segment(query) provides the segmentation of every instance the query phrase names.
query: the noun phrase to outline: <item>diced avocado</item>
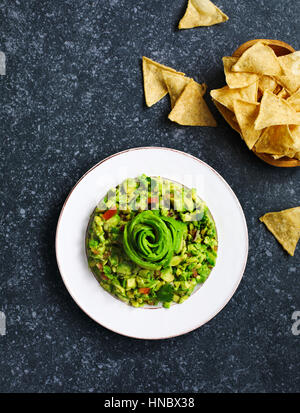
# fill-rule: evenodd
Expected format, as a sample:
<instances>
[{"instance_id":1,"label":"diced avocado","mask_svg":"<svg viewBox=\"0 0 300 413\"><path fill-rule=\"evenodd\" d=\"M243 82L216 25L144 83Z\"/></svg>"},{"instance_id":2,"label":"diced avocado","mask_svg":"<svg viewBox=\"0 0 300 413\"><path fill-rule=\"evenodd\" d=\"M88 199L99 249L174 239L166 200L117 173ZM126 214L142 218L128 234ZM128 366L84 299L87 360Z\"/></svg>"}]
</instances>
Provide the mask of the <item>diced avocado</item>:
<instances>
[{"instance_id":1,"label":"diced avocado","mask_svg":"<svg viewBox=\"0 0 300 413\"><path fill-rule=\"evenodd\" d=\"M163 284L163 282L162 282L158 280L157 279L154 289L154 291L158 291Z\"/></svg>"},{"instance_id":2,"label":"diced avocado","mask_svg":"<svg viewBox=\"0 0 300 413\"><path fill-rule=\"evenodd\" d=\"M181 297L179 301L179 304L183 303L183 302L189 298L189 296L187 295L185 295Z\"/></svg>"},{"instance_id":3,"label":"diced avocado","mask_svg":"<svg viewBox=\"0 0 300 413\"><path fill-rule=\"evenodd\" d=\"M182 257L180 256L173 256L170 262L170 266L175 266L179 265L182 260Z\"/></svg>"},{"instance_id":4,"label":"diced avocado","mask_svg":"<svg viewBox=\"0 0 300 413\"><path fill-rule=\"evenodd\" d=\"M183 222L188 222L192 221L192 214L190 213L181 213L180 216L181 214L181 218Z\"/></svg>"},{"instance_id":5,"label":"diced avocado","mask_svg":"<svg viewBox=\"0 0 300 413\"><path fill-rule=\"evenodd\" d=\"M174 276L172 272L172 268L170 267L168 267L162 270L161 271L161 277L164 281L168 282L172 282L174 280Z\"/></svg>"},{"instance_id":6,"label":"diced avocado","mask_svg":"<svg viewBox=\"0 0 300 413\"><path fill-rule=\"evenodd\" d=\"M185 196L184 198L184 202L185 206L188 211L193 211L194 207L194 203L192 197L189 197Z\"/></svg>"},{"instance_id":7,"label":"diced avocado","mask_svg":"<svg viewBox=\"0 0 300 413\"><path fill-rule=\"evenodd\" d=\"M131 273L131 267L129 263L125 262L121 263L117 266L117 272L121 274L128 275L132 274Z\"/></svg>"},{"instance_id":8,"label":"diced avocado","mask_svg":"<svg viewBox=\"0 0 300 413\"><path fill-rule=\"evenodd\" d=\"M119 224L120 220L120 216L117 214L115 215L109 219L104 223L104 229L105 231L109 231L111 228L115 227Z\"/></svg>"},{"instance_id":9,"label":"diced avocado","mask_svg":"<svg viewBox=\"0 0 300 413\"><path fill-rule=\"evenodd\" d=\"M191 284L189 281L181 281L181 288L184 290L188 290L190 288Z\"/></svg>"},{"instance_id":10,"label":"diced avocado","mask_svg":"<svg viewBox=\"0 0 300 413\"><path fill-rule=\"evenodd\" d=\"M191 295L195 287L193 286L195 285L191 285L189 289L188 290L187 294L190 295Z\"/></svg>"},{"instance_id":11,"label":"diced avocado","mask_svg":"<svg viewBox=\"0 0 300 413\"><path fill-rule=\"evenodd\" d=\"M171 303L169 302L164 302L163 305L164 308L170 308Z\"/></svg>"},{"instance_id":12,"label":"diced avocado","mask_svg":"<svg viewBox=\"0 0 300 413\"><path fill-rule=\"evenodd\" d=\"M136 288L136 282L135 278L130 278L128 279L127 280L127 289L132 289Z\"/></svg>"},{"instance_id":13,"label":"diced avocado","mask_svg":"<svg viewBox=\"0 0 300 413\"><path fill-rule=\"evenodd\" d=\"M177 290L180 288L181 284L181 282L179 281L175 281L174 284L174 289Z\"/></svg>"},{"instance_id":14,"label":"diced avocado","mask_svg":"<svg viewBox=\"0 0 300 413\"><path fill-rule=\"evenodd\" d=\"M199 251L197 247L197 244L190 244L188 247L188 252L193 255L195 255L195 256L199 254Z\"/></svg>"},{"instance_id":15,"label":"diced avocado","mask_svg":"<svg viewBox=\"0 0 300 413\"><path fill-rule=\"evenodd\" d=\"M115 284L113 282L114 288L115 286L116 291L125 296L125 290L121 285Z\"/></svg>"},{"instance_id":16,"label":"diced avocado","mask_svg":"<svg viewBox=\"0 0 300 413\"><path fill-rule=\"evenodd\" d=\"M106 291L111 292L111 286L108 284L104 282L100 282L100 284Z\"/></svg>"},{"instance_id":17,"label":"diced avocado","mask_svg":"<svg viewBox=\"0 0 300 413\"><path fill-rule=\"evenodd\" d=\"M202 265L201 268L197 269L199 270L197 271L200 276L207 277L209 275L210 271L211 271L207 265Z\"/></svg>"},{"instance_id":18,"label":"diced avocado","mask_svg":"<svg viewBox=\"0 0 300 413\"><path fill-rule=\"evenodd\" d=\"M103 221L102 220L97 214L94 218L95 225L97 225L98 229L101 229L102 230Z\"/></svg>"},{"instance_id":19,"label":"diced avocado","mask_svg":"<svg viewBox=\"0 0 300 413\"><path fill-rule=\"evenodd\" d=\"M214 253L208 252L207 251L207 255L206 255L208 263L213 266L215 265L216 261L216 255Z\"/></svg>"},{"instance_id":20,"label":"diced avocado","mask_svg":"<svg viewBox=\"0 0 300 413\"><path fill-rule=\"evenodd\" d=\"M176 271L176 275L178 276L182 274L182 270L179 268L177 268Z\"/></svg>"},{"instance_id":21,"label":"diced avocado","mask_svg":"<svg viewBox=\"0 0 300 413\"><path fill-rule=\"evenodd\" d=\"M118 255L116 253L112 253L109 257L110 264L113 266L117 266L119 261Z\"/></svg>"},{"instance_id":22,"label":"diced avocado","mask_svg":"<svg viewBox=\"0 0 300 413\"><path fill-rule=\"evenodd\" d=\"M123 187L128 196L129 195L136 189L138 184L137 180L132 178L129 178L123 183Z\"/></svg>"},{"instance_id":23,"label":"diced avocado","mask_svg":"<svg viewBox=\"0 0 300 413\"><path fill-rule=\"evenodd\" d=\"M192 286L195 286L197 283L196 279L194 278L190 281Z\"/></svg>"},{"instance_id":24,"label":"diced avocado","mask_svg":"<svg viewBox=\"0 0 300 413\"><path fill-rule=\"evenodd\" d=\"M136 279L137 283L139 288L145 287L145 280L142 278L138 276Z\"/></svg>"},{"instance_id":25,"label":"diced avocado","mask_svg":"<svg viewBox=\"0 0 300 413\"><path fill-rule=\"evenodd\" d=\"M177 303L178 303L178 302L180 298L181 297L176 294L174 294L173 297L173 301Z\"/></svg>"},{"instance_id":26,"label":"diced avocado","mask_svg":"<svg viewBox=\"0 0 300 413\"><path fill-rule=\"evenodd\" d=\"M110 197L105 203L107 209L108 209L112 208L116 206L116 201L115 197Z\"/></svg>"},{"instance_id":27,"label":"diced avocado","mask_svg":"<svg viewBox=\"0 0 300 413\"><path fill-rule=\"evenodd\" d=\"M150 272L150 271L146 269L142 269L138 271L139 275L140 276L144 278L146 278Z\"/></svg>"}]
</instances>

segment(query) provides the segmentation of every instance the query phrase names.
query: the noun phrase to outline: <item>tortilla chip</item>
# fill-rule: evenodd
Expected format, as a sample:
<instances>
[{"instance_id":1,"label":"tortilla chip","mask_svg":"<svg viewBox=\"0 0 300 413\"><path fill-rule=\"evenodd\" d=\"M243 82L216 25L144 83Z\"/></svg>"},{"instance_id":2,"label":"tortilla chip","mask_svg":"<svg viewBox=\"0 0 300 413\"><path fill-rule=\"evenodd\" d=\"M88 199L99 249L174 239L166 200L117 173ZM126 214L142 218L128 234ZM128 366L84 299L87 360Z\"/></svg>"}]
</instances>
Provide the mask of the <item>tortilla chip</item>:
<instances>
[{"instance_id":1,"label":"tortilla chip","mask_svg":"<svg viewBox=\"0 0 300 413\"><path fill-rule=\"evenodd\" d=\"M300 207L296 207L278 212L271 212L266 214L259 219L266 225L268 229L275 237L285 250L292 256L293 256L298 242L300 237Z\"/></svg>"},{"instance_id":2,"label":"tortilla chip","mask_svg":"<svg viewBox=\"0 0 300 413\"><path fill-rule=\"evenodd\" d=\"M163 77L163 72L174 73L180 76L184 76L184 73L178 72L171 68L158 63L153 61L147 57L143 56L143 67L144 87L145 97L146 103L148 107L152 106L165 96L168 92L168 90Z\"/></svg>"},{"instance_id":3,"label":"tortilla chip","mask_svg":"<svg viewBox=\"0 0 300 413\"><path fill-rule=\"evenodd\" d=\"M287 102L298 112L300 112L300 89L297 91L287 99Z\"/></svg>"},{"instance_id":4,"label":"tortilla chip","mask_svg":"<svg viewBox=\"0 0 300 413\"><path fill-rule=\"evenodd\" d=\"M292 72L294 76L296 76L300 75L300 51L295 51L297 52L287 54L287 55L282 56L278 57L278 60L285 73Z\"/></svg>"},{"instance_id":5,"label":"tortilla chip","mask_svg":"<svg viewBox=\"0 0 300 413\"><path fill-rule=\"evenodd\" d=\"M221 23L229 19L227 15L225 14L210 1L208 0L189 0L186 11L179 23L179 29L185 29L197 27L202 26L209 26Z\"/></svg>"},{"instance_id":6,"label":"tortilla chip","mask_svg":"<svg viewBox=\"0 0 300 413\"><path fill-rule=\"evenodd\" d=\"M236 57L225 56L222 60L223 60L224 70L227 85L231 88L241 88L246 87L256 82L259 78L260 77L256 74L252 73L243 73L233 72L231 69L233 65L237 62L238 58Z\"/></svg>"},{"instance_id":7,"label":"tortilla chip","mask_svg":"<svg viewBox=\"0 0 300 413\"><path fill-rule=\"evenodd\" d=\"M217 100L212 99L218 110L230 126L237 132L241 135L241 130L237 122L234 112L230 111L228 108L216 101Z\"/></svg>"},{"instance_id":8,"label":"tortilla chip","mask_svg":"<svg viewBox=\"0 0 300 413\"><path fill-rule=\"evenodd\" d=\"M259 104L237 99L234 102L234 112L238 123L242 133L243 138L250 150L252 149L255 144L258 140L262 132L254 129L254 122L258 114L259 110Z\"/></svg>"},{"instance_id":9,"label":"tortilla chip","mask_svg":"<svg viewBox=\"0 0 300 413\"><path fill-rule=\"evenodd\" d=\"M300 160L300 152L297 152L294 156L295 159Z\"/></svg>"},{"instance_id":10,"label":"tortilla chip","mask_svg":"<svg viewBox=\"0 0 300 413\"><path fill-rule=\"evenodd\" d=\"M191 78L181 76L176 73L166 72L166 70L163 74L163 77L168 90L168 92L170 96L171 105L172 109L174 107L177 100L183 91L186 86L191 80ZM203 94L205 93L206 89L206 85L203 84Z\"/></svg>"},{"instance_id":11,"label":"tortilla chip","mask_svg":"<svg viewBox=\"0 0 300 413\"><path fill-rule=\"evenodd\" d=\"M290 54L278 57L278 60L284 72L282 75L277 78L278 82L284 87L292 94L298 90L300 86L300 51L295 52Z\"/></svg>"},{"instance_id":12,"label":"tortilla chip","mask_svg":"<svg viewBox=\"0 0 300 413\"><path fill-rule=\"evenodd\" d=\"M289 130L294 140L294 144L292 148L295 152L296 152L300 151L300 126L296 125L288 125Z\"/></svg>"},{"instance_id":13,"label":"tortilla chip","mask_svg":"<svg viewBox=\"0 0 300 413\"><path fill-rule=\"evenodd\" d=\"M291 74L287 75L285 75L278 77L277 78L278 83L279 83L292 94L295 93L300 86L300 76L298 76L298 77Z\"/></svg>"},{"instance_id":14,"label":"tortilla chip","mask_svg":"<svg viewBox=\"0 0 300 413\"><path fill-rule=\"evenodd\" d=\"M291 94L295 93L300 86L300 76L298 76L298 77L291 74L287 75L285 75L278 77L277 78L278 83L288 90L290 94Z\"/></svg>"},{"instance_id":15,"label":"tortilla chip","mask_svg":"<svg viewBox=\"0 0 300 413\"><path fill-rule=\"evenodd\" d=\"M288 152L287 154L283 155L270 155L276 160L286 157L291 158L295 158L295 154L296 156L295 152Z\"/></svg>"},{"instance_id":16,"label":"tortilla chip","mask_svg":"<svg viewBox=\"0 0 300 413\"><path fill-rule=\"evenodd\" d=\"M237 99L245 100L249 102L257 102L257 92L258 82L256 82L244 88L240 88L230 89L227 85L222 88L213 90L210 93L213 99L217 101L228 108L229 110L234 111L233 102Z\"/></svg>"},{"instance_id":17,"label":"tortilla chip","mask_svg":"<svg viewBox=\"0 0 300 413\"><path fill-rule=\"evenodd\" d=\"M267 128L262 134L255 146L256 152L261 153L268 153L268 154L285 156L290 152L291 152L295 144L295 141L287 125L279 125L277 126L271 126Z\"/></svg>"},{"instance_id":18,"label":"tortilla chip","mask_svg":"<svg viewBox=\"0 0 300 413\"><path fill-rule=\"evenodd\" d=\"M261 101L259 114L255 122L255 129L259 130L271 126L276 125L291 124L300 125L300 114L296 112L294 108L285 100L278 97L267 90L264 94Z\"/></svg>"},{"instance_id":19,"label":"tortilla chip","mask_svg":"<svg viewBox=\"0 0 300 413\"><path fill-rule=\"evenodd\" d=\"M237 72L244 72L255 73L263 75L275 76L280 76L282 73L282 69L273 50L259 41L252 46L245 51L239 59L236 64L232 66L232 71Z\"/></svg>"},{"instance_id":20,"label":"tortilla chip","mask_svg":"<svg viewBox=\"0 0 300 413\"><path fill-rule=\"evenodd\" d=\"M217 124L205 102L203 98L203 87L199 84L192 80L188 84L176 102L174 107L168 116L170 120L177 123L181 125L192 126L211 126L215 127Z\"/></svg>"},{"instance_id":21,"label":"tortilla chip","mask_svg":"<svg viewBox=\"0 0 300 413\"><path fill-rule=\"evenodd\" d=\"M283 99L287 99L290 95L288 91L283 87L282 88L279 84L274 91L273 90L273 94L275 94L279 97ZM276 91L279 85L280 90ZM277 91L277 94L276 92Z\"/></svg>"},{"instance_id":22,"label":"tortilla chip","mask_svg":"<svg viewBox=\"0 0 300 413\"><path fill-rule=\"evenodd\" d=\"M277 86L277 82L271 77L266 75L264 75L260 77L258 85L259 90L263 93L267 90L274 92Z\"/></svg>"},{"instance_id":23,"label":"tortilla chip","mask_svg":"<svg viewBox=\"0 0 300 413\"><path fill-rule=\"evenodd\" d=\"M275 94L279 96L280 94L280 97L285 98L284 96L281 96L285 90L281 85L277 83L277 85L274 91L273 90L273 94ZM288 94L287 90L286 93Z\"/></svg>"}]
</instances>

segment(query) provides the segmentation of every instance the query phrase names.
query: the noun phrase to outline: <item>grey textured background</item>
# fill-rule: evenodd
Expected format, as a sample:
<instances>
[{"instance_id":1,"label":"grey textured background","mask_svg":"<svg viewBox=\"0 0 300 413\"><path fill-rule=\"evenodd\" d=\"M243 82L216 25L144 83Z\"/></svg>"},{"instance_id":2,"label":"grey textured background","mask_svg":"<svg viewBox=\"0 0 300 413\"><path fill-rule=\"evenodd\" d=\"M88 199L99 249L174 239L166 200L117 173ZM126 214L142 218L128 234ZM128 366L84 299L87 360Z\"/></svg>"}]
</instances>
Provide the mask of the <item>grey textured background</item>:
<instances>
[{"instance_id":1,"label":"grey textured background","mask_svg":"<svg viewBox=\"0 0 300 413\"><path fill-rule=\"evenodd\" d=\"M277 169L263 163L248 151L238 135L229 128L214 108L207 93L206 99L219 124L218 128L181 127L168 121L169 102L166 98L150 109L145 107L142 84L141 56L145 55L181 71L201 82L205 81L209 89L224 86L221 57L229 54L243 42L253 38L273 38L285 40L299 50L299 0L216 0L216 4L231 18L226 24L183 31L175 29L185 9L186 0L98 0L55 0L23 1L0 0L0 49L6 53L8 74L0 79L1 175L1 261L0 308L7 316L7 334L0 337L0 392L115 392L292 392L300 390L299 353L300 337L291 334L293 310L300 310L299 283L300 246L293 258L288 256L257 218L265 212L299 205L300 169ZM66 291L57 269L54 246L55 229L59 213L68 192L85 171L105 157L127 148L147 145L166 146L189 152L207 162L227 180L239 198L248 222L250 247L248 265L237 292L223 311L203 327L182 337L156 342L135 340L117 335L96 324L80 310Z\"/></svg>"}]
</instances>

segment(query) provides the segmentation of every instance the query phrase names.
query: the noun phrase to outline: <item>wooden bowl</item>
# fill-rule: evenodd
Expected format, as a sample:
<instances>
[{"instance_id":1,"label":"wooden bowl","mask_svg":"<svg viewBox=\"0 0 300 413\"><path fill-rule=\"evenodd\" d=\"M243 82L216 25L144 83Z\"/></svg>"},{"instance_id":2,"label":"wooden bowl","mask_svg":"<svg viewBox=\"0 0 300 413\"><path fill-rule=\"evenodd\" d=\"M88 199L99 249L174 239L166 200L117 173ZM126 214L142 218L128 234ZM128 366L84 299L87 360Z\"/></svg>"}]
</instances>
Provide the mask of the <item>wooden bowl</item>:
<instances>
[{"instance_id":1,"label":"wooden bowl","mask_svg":"<svg viewBox=\"0 0 300 413\"><path fill-rule=\"evenodd\" d=\"M272 48L277 56L282 56L291 53L295 52L295 49L287 43L278 40L262 39L255 39L246 42L239 47L232 55L234 57L240 57L249 47L253 46L256 42L260 41ZM285 157L275 160L271 155L263 153L257 153L253 148L252 150L255 155L265 162L271 165L279 167L295 167L300 166L300 160L292 158Z\"/></svg>"}]
</instances>

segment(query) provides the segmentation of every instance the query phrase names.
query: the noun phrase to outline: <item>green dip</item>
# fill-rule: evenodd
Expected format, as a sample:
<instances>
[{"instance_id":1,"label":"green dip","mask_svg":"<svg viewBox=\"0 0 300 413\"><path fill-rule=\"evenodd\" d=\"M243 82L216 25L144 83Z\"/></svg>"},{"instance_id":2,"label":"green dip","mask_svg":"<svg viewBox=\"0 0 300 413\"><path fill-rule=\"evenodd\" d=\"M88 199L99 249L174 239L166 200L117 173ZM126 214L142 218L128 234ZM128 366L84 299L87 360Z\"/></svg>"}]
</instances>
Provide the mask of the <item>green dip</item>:
<instances>
[{"instance_id":1,"label":"green dip","mask_svg":"<svg viewBox=\"0 0 300 413\"><path fill-rule=\"evenodd\" d=\"M121 300L135 307L140 307L146 304L156 307L160 302L168 309L172 302L181 304L191 295L197 284L203 284L215 265L217 254L217 235L214 221L205 203L197 197L195 189L189 189L177 183L158 177L142 176L134 179L130 178L108 192L92 214L87 231L86 246L89 267L103 288Z\"/></svg>"}]
</instances>

